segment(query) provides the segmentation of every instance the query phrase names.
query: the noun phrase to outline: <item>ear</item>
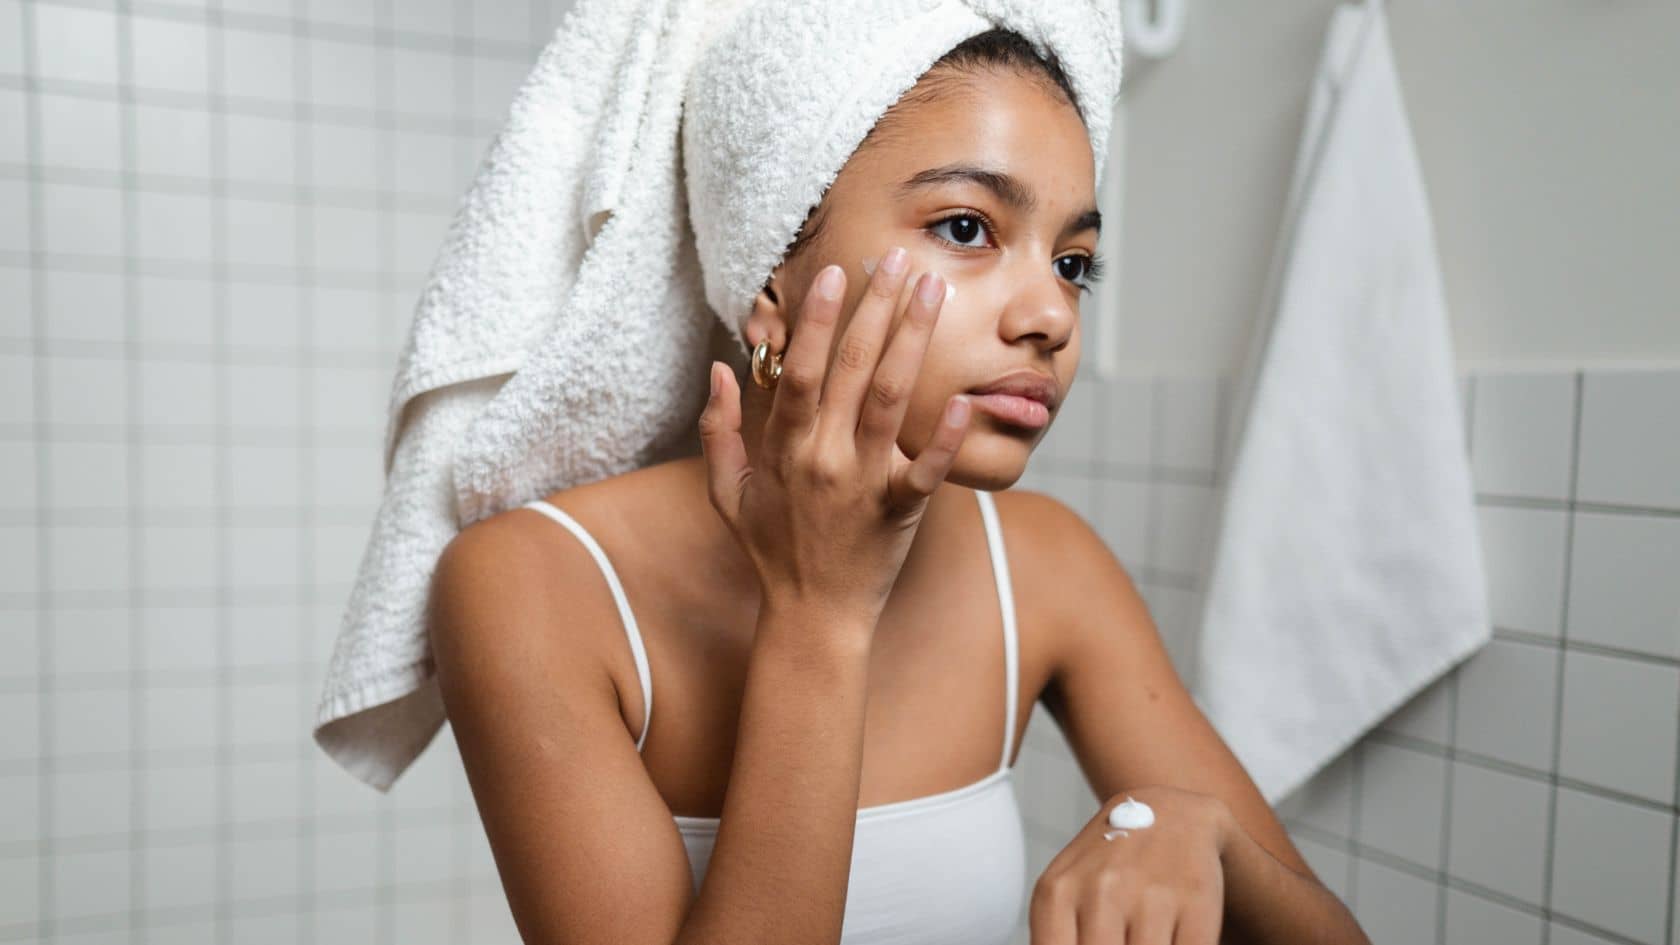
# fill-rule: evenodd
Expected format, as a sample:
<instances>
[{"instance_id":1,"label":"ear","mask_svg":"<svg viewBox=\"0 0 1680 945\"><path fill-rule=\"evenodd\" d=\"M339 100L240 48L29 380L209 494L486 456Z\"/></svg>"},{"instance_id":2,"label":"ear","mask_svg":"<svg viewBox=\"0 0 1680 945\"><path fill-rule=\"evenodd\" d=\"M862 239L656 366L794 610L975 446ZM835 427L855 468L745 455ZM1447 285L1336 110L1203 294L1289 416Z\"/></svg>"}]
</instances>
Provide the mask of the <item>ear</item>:
<instances>
[{"instance_id":1,"label":"ear","mask_svg":"<svg viewBox=\"0 0 1680 945\"><path fill-rule=\"evenodd\" d=\"M754 347L768 337L772 353L785 351L788 335L788 313L785 306L784 276L782 267L778 265L755 297L750 311L743 324L743 335L750 347Z\"/></svg>"}]
</instances>

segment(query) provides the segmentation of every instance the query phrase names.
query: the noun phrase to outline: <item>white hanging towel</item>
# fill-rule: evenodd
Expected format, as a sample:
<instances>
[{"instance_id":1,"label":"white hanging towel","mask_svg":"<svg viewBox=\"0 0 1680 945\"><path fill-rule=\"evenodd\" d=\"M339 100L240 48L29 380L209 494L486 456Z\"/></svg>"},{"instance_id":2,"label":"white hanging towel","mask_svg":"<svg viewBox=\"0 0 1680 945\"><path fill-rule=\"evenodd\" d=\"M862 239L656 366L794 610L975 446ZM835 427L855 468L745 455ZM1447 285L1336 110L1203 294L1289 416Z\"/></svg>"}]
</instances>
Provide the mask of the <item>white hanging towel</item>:
<instances>
[{"instance_id":1,"label":"white hanging towel","mask_svg":"<svg viewBox=\"0 0 1680 945\"><path fill-rule=\"evenodd\" d=\"M1285 215L1247 364L1240 375L1225 456L1232 458L1218 525L1210 531L1208 582L1193 677L1196 700L1271 803L1288 795L1388 714L1490 639L1483 563L1447 317L1425 190L1403 106L1382 3L1337 7L1315 83Z\"/></svg>"}]
</instances>

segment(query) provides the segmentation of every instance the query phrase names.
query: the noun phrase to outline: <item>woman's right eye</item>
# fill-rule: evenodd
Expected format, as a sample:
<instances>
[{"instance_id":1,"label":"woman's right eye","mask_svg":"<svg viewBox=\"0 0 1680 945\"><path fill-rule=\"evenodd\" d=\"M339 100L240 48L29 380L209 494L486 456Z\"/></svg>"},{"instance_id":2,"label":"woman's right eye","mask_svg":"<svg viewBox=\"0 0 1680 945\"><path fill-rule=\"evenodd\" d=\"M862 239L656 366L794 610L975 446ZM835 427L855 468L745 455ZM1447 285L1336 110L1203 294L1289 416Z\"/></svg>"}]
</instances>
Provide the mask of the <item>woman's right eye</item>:
<instances>
[{"instance_id":1,"label":"woman's right eye","mask_svg":"<svg viewBox=\"0 0 1680 945\"><path fill-rule=\"evenodd\" d=\"M950 226L952 235L938 237L964 248L984 248L984 243L978 246L972 245L967 241L987 233L984 219L974 213L962 213L949 216L932 224L927 228L937 234L938 228Z\"/></svg>"}]
</instances>

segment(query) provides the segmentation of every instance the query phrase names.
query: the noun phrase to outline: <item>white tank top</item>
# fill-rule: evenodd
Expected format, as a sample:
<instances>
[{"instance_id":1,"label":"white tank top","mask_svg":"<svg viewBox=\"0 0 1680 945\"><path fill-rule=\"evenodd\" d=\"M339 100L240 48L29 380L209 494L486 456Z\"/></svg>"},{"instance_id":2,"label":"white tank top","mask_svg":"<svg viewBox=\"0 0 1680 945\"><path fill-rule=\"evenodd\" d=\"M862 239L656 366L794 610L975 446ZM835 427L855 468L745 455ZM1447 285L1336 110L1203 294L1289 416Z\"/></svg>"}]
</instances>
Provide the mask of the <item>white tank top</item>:
<instances>
[{"instance_id":1,"label":"white tank top","mask_svg":"<svg viewBox=\"0 0 1680 945\"><path fill-rule=\"evenodd\" d=\"M1014 935L1024 904L1026 868L1023 828L1010 763L1017 710L1018 646L1012 590L993 495L977 489L1002 616L1006 682L1006 721L999 767L986 777L951 791L858 809L841 941L845 945L1006 945ZM647 657L638 628L619 579L601 547L573 517L540 498L526 504L568 528L589 550L608 581L632 650L646 708L637 751L645 744L653 703ZM687 851L696 892L705 874L720 819L673 815Z\"/></svg>"}]
</instances>

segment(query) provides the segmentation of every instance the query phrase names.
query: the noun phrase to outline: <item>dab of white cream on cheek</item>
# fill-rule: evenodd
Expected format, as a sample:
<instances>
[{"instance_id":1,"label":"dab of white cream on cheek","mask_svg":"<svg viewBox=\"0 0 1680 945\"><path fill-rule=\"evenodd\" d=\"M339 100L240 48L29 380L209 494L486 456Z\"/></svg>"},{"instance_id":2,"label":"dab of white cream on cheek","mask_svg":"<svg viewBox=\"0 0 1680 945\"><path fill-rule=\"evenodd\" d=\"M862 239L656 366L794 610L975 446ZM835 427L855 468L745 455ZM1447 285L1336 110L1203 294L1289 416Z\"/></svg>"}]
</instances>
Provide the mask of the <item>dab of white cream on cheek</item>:
<instances>
[{"instance_id":1,"label":"dab of white cream on cheek","mask_svg":"<svg viewBox=\"0 0 1680 945\"><path fill-rule=\"evenodd\" d=\"M1149 806L1128 796L1123 803L1114 807L1108 814L1108 824L1115 829L1104 832L1104 840L1111 840L1116 836L1126 836L1129 830L1148 828L1154 823L1154 814Z\"/></svg>"},{"instance_id":2,"label":"dab of white cream on cheek","mask_svg":"<svg viewBox=\"0 0 1680 945\"><path fill-rule=\"evenodd\" d=\"M879 257L864 257L861 262L865 273L872 276L878 262ZM956 293L955 286L947 280L945 302L949 303L954 297ZM913 276L907 280L906 285L913 286L918 276Z\"/></svg>"}]
</instances>

